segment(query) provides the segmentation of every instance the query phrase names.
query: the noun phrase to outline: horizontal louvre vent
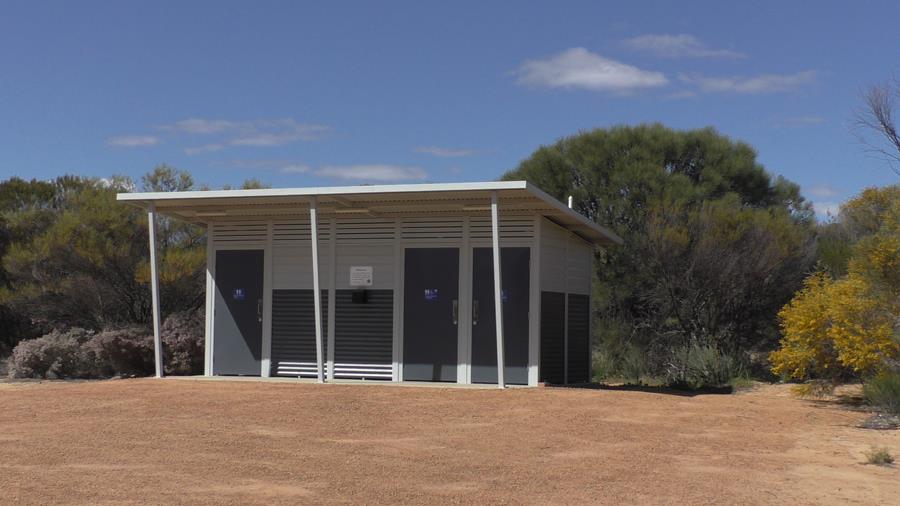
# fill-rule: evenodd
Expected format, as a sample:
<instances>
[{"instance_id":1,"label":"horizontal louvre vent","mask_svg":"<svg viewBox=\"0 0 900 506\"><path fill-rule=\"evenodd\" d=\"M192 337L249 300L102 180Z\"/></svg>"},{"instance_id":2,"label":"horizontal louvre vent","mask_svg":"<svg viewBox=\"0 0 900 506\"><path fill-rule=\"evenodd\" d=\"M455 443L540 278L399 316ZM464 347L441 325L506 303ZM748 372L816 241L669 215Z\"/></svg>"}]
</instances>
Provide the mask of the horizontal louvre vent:
<instances>
[{"instance_id":1,"label":"horizontal louvre vent","mask_svg":"<svg viewBox=\"0 0 900 506\"><path fill-rule=\"evenodd\" d=\"M427 240L450 239L458 239L462 238L463 232L463 225L462 220L455 218L444 219L438 218L428 219L403 220L401 227L401 238L409 240Z\"/></svg>"},{"instance_id":2,"label":"horizontal louvre vent","mask_svg":"<svg viewBox=\"0 0 900 506\"><path fill-rule=\"evenodd\" d=\"M316 347L313 290L273 290L272 315L272 342L271 346L272 366L272 374L279 376L300 376L305 377L316 376ZM327 354L327 310L328 306L327 291L323 289L322 294L323 347L323 359Z\"/></svg>"},{"instance_id":3,"label":"horizontal louvre vent","mask_svg":"<svg viewBox=\"0 0 900 506\"><path fill-rule=\"evenodd\" d=\"M335 362L335 377L370 379L390 379L392 371L393 349L393 290L365 290L366 300L362 303L356 303L352 301L354 290L337 290L335 296L336 307L335 340L334 358Z\"/></svg>"},{"instance_id":4,"label":"horizontal louvre vent","mask_svg":"<svg viewBox=\"0 0 900 506\"><path fill-rule=\"evenodd\" d=\"M309 241L311 238L311 225L309 221L292 221L290 222L277 222L273 224L273 240L276 244L280 243L291 242ZM317 233L319 241L330 239L330 224L326 221L319 220Z\"/></svg>"},{"instance_id":5,"label":"horizontal louvre vent","mask_svg":"<svg viewBox=\"0 0 900 506\"><path fill-rule=\"evenodd\" d=\"M212 233L212 238L215 243L222 244L248 242L265 242L267 237L267 227L266 223L252 222L244 223L216 223L211 225Z\"/></svg>"},{"instance_id":6,"label":"horizontal louvre vent","mask_svg":"<svg viewBox=\"0 0 900 506\"><path fill-rule=\"evenodd\" d=\"M511 217L500 219L500 236L503 238L532 238L534 231L533 227L534 223L532 218L528 217ZM484 217L479 217L470 219L470 237L474 239L488 239L492 237L492 226L490 218Z\"/></svg>"},{"instance_id":7,"label":"horizontal louvre vent","mask_svg":"<svg viewBox=\"0 0 900 506\"><path fill-rule=\"evenodd\" d=\"M338 221L336 226L337 240L343 242L349 242L375 240L393 240L395 236L395 226L393 221L375 220L350 220L346 221Z\"/></svg>"},{"instance_id":8,"label":"horizontal louvre vent","mask_svg":"<svg viewBox=\"0 0 900 506\"><path fill-rule=\"evenodd\" d=\"M589 381L590 359L589 344L590 334L590 298L586 295L568 294L568 343L567 348L568 354L567 379L568 383L584 383Z\"/></svg>"}]
</instances>

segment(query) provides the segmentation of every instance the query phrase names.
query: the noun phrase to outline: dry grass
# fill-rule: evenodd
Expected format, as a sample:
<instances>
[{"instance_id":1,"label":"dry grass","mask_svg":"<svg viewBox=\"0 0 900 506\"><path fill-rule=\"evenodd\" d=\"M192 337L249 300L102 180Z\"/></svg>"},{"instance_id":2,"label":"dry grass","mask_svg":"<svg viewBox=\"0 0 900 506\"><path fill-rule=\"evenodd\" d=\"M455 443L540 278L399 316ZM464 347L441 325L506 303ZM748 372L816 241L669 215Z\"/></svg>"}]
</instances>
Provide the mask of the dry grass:
<instances>
[{"instance_id":1,"label":"dry grass","mask_svg":"<svg viewBox=\"0 0 900 506\"><path fill-rule=\"evenodd\" d=\"M0 384L0 489L5 503L108 504L495 503L823 504L889 504L900 495L900 470L863 464L858 457L873 445L900 451L900 431L866 431L855 427L866 415L832 404L796 399L785 386L763 386L735 395L688 396L624 390L551 389L485 390L406 388L248 382L212 382L144 379L70 383Z\"/></svg>"}]
</instances>

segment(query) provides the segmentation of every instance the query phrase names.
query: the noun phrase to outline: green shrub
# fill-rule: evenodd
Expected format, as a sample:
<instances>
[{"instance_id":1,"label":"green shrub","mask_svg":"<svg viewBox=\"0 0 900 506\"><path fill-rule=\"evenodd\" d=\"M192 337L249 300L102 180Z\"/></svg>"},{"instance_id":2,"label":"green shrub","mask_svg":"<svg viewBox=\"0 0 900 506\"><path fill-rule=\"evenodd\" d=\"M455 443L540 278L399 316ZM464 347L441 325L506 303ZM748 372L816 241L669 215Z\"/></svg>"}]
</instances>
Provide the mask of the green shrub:
<instances>
[{"instance_id":1,"label":"green shrub","mask_svg":"<svg viewBox=\"0 0 900 506\"><path fill-rule=\"evenodd\" d=\"M621 378L630 383L637 384L641 384L644 377L648 371L648 366L646 356L643 350L634 345L628 345L624 350L620 359L618 371Z\"/></svg>"},{"instance_id":2,"label":"green shrub","mask_svg":"<svg viewBox=\"0 0 900 506\"><path fill-rule=\"evenodd\" d=\"M673 387L694 389L726 386L730 384L734 378L746 376L745 369L739 360L722 352L714 345L692 343L674 349L666 367L666 383Z\"/></svg>"},{"instance_id":3,"label":"green shrub","mask_svg":"<svg viewBox=\"0 0 900 506\"><path fill-rule=\"evenodd\" d=\"M154 370L153 359L153 346L152 337L146 329L139 327L132 328L110 329L95 335L89 340L83 344L84 349L95 357L96 366L93 377L107 377L116 375L139 376L152 374Z\"/></svg>"},{"instance_id":4,"label":"green shrub","mask_svg":"<svg viewBox=\"0 0 900 506\"><path fill-rule=\"evenodd\" d=\"M886 370L866 381L863 386L863 394L868 403L888 413L895 414L900 414L900 372L894 371Z\"/></svg>"},{"instance_id":5,"label":"green shrub","mask_svg":"<svg viewBox=\"0 0 900 506\"><path fill-rule=\"evenodd\" d=\"M887 448L877 448L873 447L870 451L866 452L867 463L882 466L888 466L893 464L895 460L888 450Z\"/></svg>"},{"instance_id":6,"label":"green shrub","mask_svg":"<svg viewBox=\"0 0 900 506\"><path fill-rule=\"evenodd\" d=\"M22 341L17 344L8 360L8 375L12 378L44 378L48 379L67 378L84 378L96 375L96 356L82 345L93 336L93 332L78 328L74 328L66 331L55 330L39 338Z\"/></svg>"},{"instance_id":7,"label":"green shrub","mask_svg":"<svg viewBox=\"0 0 900 506\"><path fill-rule=\"evenodd\" d=\"M161 330L161 338L163 342L165 370L166 374L202 374L204 365L205 313L201 310L194 312L186 312L174 313L167 317L163 323ZM152 359L152 341L151 343L151 361Z\"/></svg>"}]
</instances>

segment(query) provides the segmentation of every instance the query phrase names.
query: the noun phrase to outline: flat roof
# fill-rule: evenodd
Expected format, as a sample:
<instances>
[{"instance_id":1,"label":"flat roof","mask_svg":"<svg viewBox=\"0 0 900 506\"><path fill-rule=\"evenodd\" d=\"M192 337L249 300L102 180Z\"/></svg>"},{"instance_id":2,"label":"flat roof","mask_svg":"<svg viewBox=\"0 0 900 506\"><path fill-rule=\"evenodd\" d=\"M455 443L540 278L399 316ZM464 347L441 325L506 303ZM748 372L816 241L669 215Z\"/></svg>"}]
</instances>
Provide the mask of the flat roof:
<instances>
[{"instance_id":1,"label":"flat roof","mask_svg":"<svg viewBox=\"0 0 900 506\"><path fill-rule=\"evenodd\" d=\"M283 217L308 214L308 204L312 198L316 198L319 215L372 216L419 216L433 214L476 214L488 211L492 192L497 191L501 216L505 213L521 214L530 213L540 214L595 244L606 245L622 244L622 239L613 232L571 209L536 186L526 181L379 185L203 191L124 193L117 194L117 200L146 209L153 203L159 213L198 223L211 223L235 219Z\"/></svg>"}]
</instances>

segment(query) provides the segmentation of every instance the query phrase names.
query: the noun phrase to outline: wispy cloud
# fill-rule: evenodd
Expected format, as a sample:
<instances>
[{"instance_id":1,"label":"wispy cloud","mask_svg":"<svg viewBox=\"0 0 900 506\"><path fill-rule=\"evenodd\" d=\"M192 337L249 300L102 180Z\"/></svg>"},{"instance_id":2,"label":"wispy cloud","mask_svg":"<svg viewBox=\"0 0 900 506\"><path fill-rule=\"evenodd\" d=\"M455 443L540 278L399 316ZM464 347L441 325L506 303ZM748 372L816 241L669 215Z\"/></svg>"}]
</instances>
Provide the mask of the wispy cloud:
<instances>
[{"instance_id":1,"label":"wispy cloud","mask_svg":"<svg viewBox=\"0 0 900 506\"><path fill-rule=\"evenodd\" d=\"M363 165L335 166L325 166L316 170L315 174L319 176L345 180L386 182L395 181L424 180L428 175L422 168L382 164L365 164Z\"/></svg>"},{"instance_id":2,"label":"wispy cloud","mask_svg":"<svg viewBox=\"0 0 900 506\"><path fill-rule=\"evenodd\" d=\"M797 116L780 118L773 123L777 127L794 127L818 125L826 122L825 118L818 116L810 115L812 116Z\"/></svg>"},{"instance_id":3,"label":"wispy cloud","mask_svg":"<svg viewBox=\"0 0 900 506\"><path fill-rule=\"evenodd\" d=\"M838 195L838 190L831 186L824 184L816 184L807 189L805 192L814 197L821 198L829 198L834 197Z\"/></svg>"},{"instance_id":4,"label":"wispy cloud","mask_svg":"<svg viewBox=\"0 0 900 506\"><path fill-rule=\"evenodd\" d=\"M662 58L718 58L731 59L746 58L745 54L730 50L710 48L694 36L687 34L647 34L624 40L623 45L632 50L646 52Z\"/></svg>"},{"instance_id":5,"label":"wispy cloud","mask_svg":"<svg viewBox=\"0 0 900 506\"><path fill-rule=\"evenodd\" d=\"M766 74L754 76L732 77L710 77L693 74L680 74L679 79L684 83L695 86L702 92L730 92L744 94L758 94L793 91L803 86L814 82L817 75L816 71L809 70L792 74Z\"/></svg>"},{"instance_id":6,"label":"wispy cloud","mask_svg":"<svg viewBox=\"0 0 900 506\"><path fill-rule=\"evenodd\" d=\"M568 49L547 59L529 60L522 64L516 72L518 76L517 84L542 88L582 89L593 91L627 93L643 89L664 86L669 82L665 75L659 72L643 70L634 66L616 61L591 52L584 48L579 47Z\"/></svg>"},{"instance_id":7,"label":"wispy cloud","mask_svg":"<svg viewBox=\"0 0 900 506\"><path fill-rule=\"evenodd\" d=\"M203 153L214 152L218 151L225 148L224 144L213 143L199 146L185 148L184 150L185 154L190 155L195 155Z\"/></svg>"},{"instance_id":8,"label":"wispy cloud","mask_svg":"<svg viewBox=\"0 0 900 506\"><path fill-rule=\"evenodd\" d=\"M221 119L189 118L170 124L158 126L158 130L172 135L191 136L203 136L211 138L215 141L196 147L185 148L186 154L197 154L220 150L228 146L242 146L259 147L278 146L301 141L312 141L320 139L331 130L330 126L299 122L292 118L259 119L243 121L237 121Z\"/></svg>"},{"instance_id":9,"label":"wispy cloud","mask_svg":"<svg viewBox=\"0 0 900 506\"><path fill-rule=\"evenodd\" d=\"M414 152L419 153L427 154L439 157L461 157L470 156L476 153L476 151L472 149L461 149L445 148L433 146L414 147Z\"/></svg>"},{"instance_id":10,"label":"wispy cloud","mask_svg":"<svg viewBox=\"0 0 900 506\"><path fill-rule=\"evenodd\" d=\"M281 173L295 174L308 172L311 169L308 165L296 163L293 163L284 165L279 169Z\"/></svg>"},{"instance_id":11,"label":"wispy cloud","mask_svg":"<svg viewBox=\"0 0 900 506\"><path fill-rule=\"evenodd\" d=\"M157 144L161 141L158 137L146 135L126 135L122 136L119 136L108 138L106 142L109 146L126 147L137 147L152 146Z\"/></svg>"},{"instance_id":12,"label":"wispy cloud","mask_svg":"<svg viewBox=\"0 0 900 506\"><path fill-rule=\"evenodd\" d=\"M306 164L296 161L280 159L238 159L236 160L214 162L215 165L222 165L235 168L245 169L268 170L276 170L283 173L304 173L310 171L310 166Z\"/></svg>"}]
</instances>

